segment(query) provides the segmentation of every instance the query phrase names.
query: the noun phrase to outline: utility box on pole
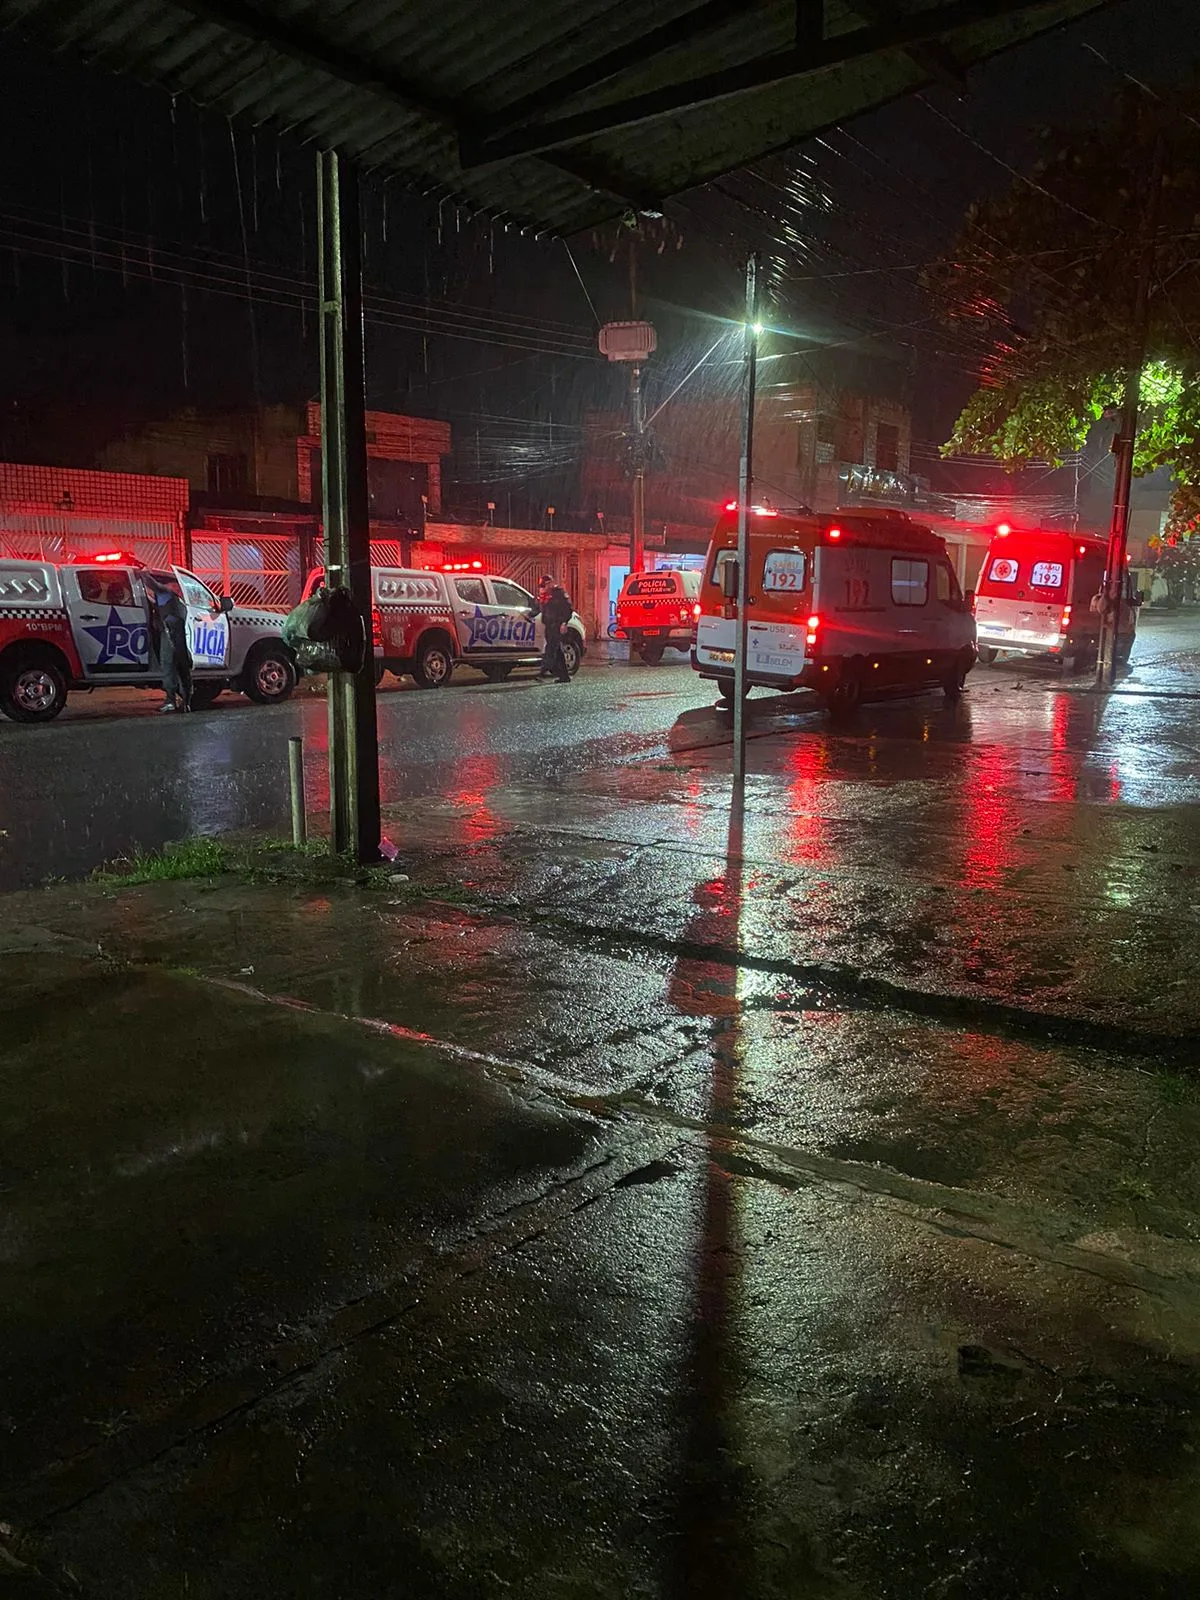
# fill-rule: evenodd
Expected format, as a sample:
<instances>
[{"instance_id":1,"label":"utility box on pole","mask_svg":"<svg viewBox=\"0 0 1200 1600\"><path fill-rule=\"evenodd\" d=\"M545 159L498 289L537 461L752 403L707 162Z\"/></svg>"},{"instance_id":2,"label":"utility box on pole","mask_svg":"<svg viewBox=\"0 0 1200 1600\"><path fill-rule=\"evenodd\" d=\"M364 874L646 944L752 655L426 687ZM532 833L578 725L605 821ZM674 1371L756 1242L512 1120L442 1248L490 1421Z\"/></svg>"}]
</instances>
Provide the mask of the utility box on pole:
<instances>
[{"instance_id":1,"label":"utility box on pole","mask_svg":"<svg viewBox=\"0 0 1200 1600\"><path fill-rule=\"evenodd\" d=\"M610 361L629 363L631 370L631 424L633 467L633 483L630 552L630 571L640 571L644 564L646 442L645 413L641 385L641 364L657 347L656 331L649 323L638 321L608 323L599 330L599 349Z\"/></svg>"}]
</instances>

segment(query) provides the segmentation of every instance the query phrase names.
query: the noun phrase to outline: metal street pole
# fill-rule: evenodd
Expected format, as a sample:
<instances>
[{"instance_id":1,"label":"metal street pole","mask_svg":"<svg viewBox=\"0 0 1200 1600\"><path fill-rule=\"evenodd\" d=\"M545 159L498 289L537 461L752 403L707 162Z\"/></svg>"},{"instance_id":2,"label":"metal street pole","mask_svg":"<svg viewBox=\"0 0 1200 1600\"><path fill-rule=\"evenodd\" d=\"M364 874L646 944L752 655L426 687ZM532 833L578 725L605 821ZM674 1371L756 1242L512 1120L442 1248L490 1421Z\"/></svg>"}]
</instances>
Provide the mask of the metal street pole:
<instances>
[{"instance_id":1,"label":"metal street pole","mask_svg":"<svg viewBox=\"0 0 1200 1600\"><path fill-rule=\"evenodd\" d=\"M322 501L327 581L331 587L346 586L361 616L368 648L359 673L331 672L328 681L330 821L332 849L366 863L379 860L380 800L374 672L366 438L361 231L358 176L333 150L317 154L318 194Z\"/></svg>"},{"instance_id":2,"label":"metal street pole","mask_svg":"<svg viewBox=\"0 0 1200 1600\"><path fill-rule=\"evenodd\" d=\"M1104 611L1102 617L1096 676L1096 686L1114 683L1118 654L1121 606L1126 576L1126 559L1134 457L1140 402L1141 374L1147 355L1150 282L1154 267L1163 169L1163 146L1161 134L1156 138L1145 221L1143 245L1136 284L1132 357L1126 374L1125 389L1116 443L1116 475L1108 545Z\"/></svg>"},{"instance_id":3,"label":"metal street pole","mask_svg":"<svg viewBox=\"0 0 1200 1600\"><path fill-rule=\"evenodd\" d=\"M645 424L640 363L634 362L631 368L631 402L635 457L632 490L632 508L630 550L630 571L635 572L642 570L644 563L645 460Z\"/></svg>"},{"instance_id":4,"label":"metal street pole","mask_svg":"<svg viewBox=\"0 0 1200 1600\"><path fill-rule=\"evenodd\" d=\"M734 653L733 774L735 785L743 785L745 774L745 705L748 639L747 622L749 580L749 540L750 510L753 494L753 454L759 303L759 256L756 251L749 256L746 267L746 304L744 330L744 365L742 389L741 448L738 488L737 566L738 571Z\"/></svg>"}]
</instances>

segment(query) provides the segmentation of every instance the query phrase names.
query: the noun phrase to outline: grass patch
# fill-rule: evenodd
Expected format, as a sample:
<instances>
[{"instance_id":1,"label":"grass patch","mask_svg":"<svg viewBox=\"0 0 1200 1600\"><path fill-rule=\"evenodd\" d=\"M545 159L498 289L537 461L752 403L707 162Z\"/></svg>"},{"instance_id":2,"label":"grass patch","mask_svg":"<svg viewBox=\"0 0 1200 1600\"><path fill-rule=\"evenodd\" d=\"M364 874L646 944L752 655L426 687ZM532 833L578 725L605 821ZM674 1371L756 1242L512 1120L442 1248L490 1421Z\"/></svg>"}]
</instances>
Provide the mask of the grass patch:
<instances>
[{"instance_id":1,"label":"grass patch","mask_svg":"<svg viewBox=\"0 0 1200 1600\"><path fill-rule=\"evenodd\" d=\"M226 849L219 841L211 838L197 838L170 845L160 852L141 852L95 874L96 880L115 887L128 887L146 883L214 876L232 870Z\"/></svg>"}]
</instances>

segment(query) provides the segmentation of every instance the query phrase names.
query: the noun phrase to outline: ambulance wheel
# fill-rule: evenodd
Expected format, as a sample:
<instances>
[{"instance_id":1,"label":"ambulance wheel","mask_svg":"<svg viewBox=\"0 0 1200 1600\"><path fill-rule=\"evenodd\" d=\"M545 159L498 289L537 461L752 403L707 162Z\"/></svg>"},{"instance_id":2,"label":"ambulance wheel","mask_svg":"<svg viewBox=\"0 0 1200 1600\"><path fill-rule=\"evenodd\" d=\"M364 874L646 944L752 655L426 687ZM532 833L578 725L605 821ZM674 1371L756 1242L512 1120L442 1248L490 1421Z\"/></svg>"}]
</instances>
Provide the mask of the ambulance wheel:
<instances>
[{"instance_id":1,"label":"ambulance wheel","mask_svg":"<svg viewBox=\"0 0 1200 1600\"><path fill-rule=\"evenodd\" d=\"M422 640L413 665L412 675L419 688L430 689L443 687L450 682L453 670L453 659L449 642L438 634Z\"/></svg>"},{"instance_id":2,"label":"ambulance wheel","mask_svg":"<svg viewBox=\"0 0 1200 1600\"><path fill-rule=\"evenodd\" d=\"M281 703L290 697L297 681L297 671L293 660L283 647L267 643L253 648L242 672L240 683L241 691L251 700L260 704Z\"/></svg>"},{"instance_id":3,"label":"ambulance wheel","mask_svg":"<svg viewBox=\"0 0 1200 1600\"><path fill-rule=\"evenodd\" d=\"M971 665L970 658L964 655L955 656L941 683L945 700L949 703L955 703L960 699L967 674Z\"/></svg>"},{"instance_id":4,"label":"ambulance wheel","mask_svg":"<svg viewBox=\"0 0 1200 1600\"><path fill-rule=\"evenodd\" d=\"M731 677L723 677L716 679L719 695L721 700L731 705L735 695L735 680ZM743 695L744 699L749 697L751 685L746 683Z\"/></svg>"},{"instance_id":5,"label":"ambulance wheel","mask_svg":"<svg viewBox=\"0 0 1200 1600\"><path fill-rule=\"evenodd\" d=\"M209 710L227 686L224 682L216 682L195 680L193 684L190 699L190 708L194 711Z\"/></svg>"},{"instance_id":6,"label":"ambulance wheel","mask_svg":"<svg viewBox=\"0 0 1200 1600\"><path fill-rule=\"evenodd\" d=\"M661 663L664 653L664 645L660 642L642 644L639 654L644 663L650 666L655 666Z\"/></svg>"},{"instance_id":7,"label":"ambulance wheel","mask_svg":"<svg viewBox=\"0 0 1200 1600\"><path fill-rule=\"evenodd\" d=\"M998 653L995 647L980 645L977 652L979 661L984 665L991 666L995 661Z\"/></svg>"},{"instance_id":8,"label":"ambulance wheel","mask_svg":"<svg viewBox=\"0 0 1200 1600\"><path fill-rule=\"evenodd\" d=\"M24 723L48 722L60 714L66 704L67 686L65 674L49 655L36 652L28 655L23 654L0 663L0 710L13 721Z\"/></svg>"},{"instance_id":9,"label":"ambulance wheel","mask_svg":"<svg viewBox=\"0 0 1200 1600\"><path fill-rule=\"evenodd\" d=\"M513 670L513 664L496 664L482 667L481 670L486 680L490 683L501 683L509 678Z\"/></svg>"},{"instance_id":10,"label":"ambulance wheel","mask_svg":"<svg viewBox=\"0 0 1200 1600\"><path fill-rule=\"evenodd\" d=\"M837 720L852 717L862 703L862 680L860 671L855 662L851 661L844 666L838 682L828 696L826 701L830 715Z\"/></svg>"},{"instance_id":11,"label":"ambulance wheel","mask_svg":"<svg viewBox=\"0 0 1200 1600\"><path fill-rule=\"evenodd\" d=\"M583 657L583 650L576 639L564 637L561 643L563 659L569 675L573 678L580 669Z\"/></svg>"}]
</instances>

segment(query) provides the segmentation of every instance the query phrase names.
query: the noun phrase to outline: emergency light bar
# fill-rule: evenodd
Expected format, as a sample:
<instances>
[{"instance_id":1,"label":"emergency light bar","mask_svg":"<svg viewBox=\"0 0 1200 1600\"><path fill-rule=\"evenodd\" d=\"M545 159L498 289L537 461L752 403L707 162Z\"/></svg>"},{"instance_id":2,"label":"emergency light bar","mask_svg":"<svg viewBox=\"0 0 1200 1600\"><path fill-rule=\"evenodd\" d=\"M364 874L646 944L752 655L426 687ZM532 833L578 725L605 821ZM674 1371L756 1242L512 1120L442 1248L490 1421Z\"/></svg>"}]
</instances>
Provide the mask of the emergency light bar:
<instances>
[{"instance_id":1,"label":"emergency light bar","mask_svg":"<svg viewBox=\"0 0 1200 1600\"><path fill-rule=\"evenodd\" d=\"M441 570L447 573L478 571L483 571L483 562L479 560L444 563Z\"/></svg>"}]
</instances>

